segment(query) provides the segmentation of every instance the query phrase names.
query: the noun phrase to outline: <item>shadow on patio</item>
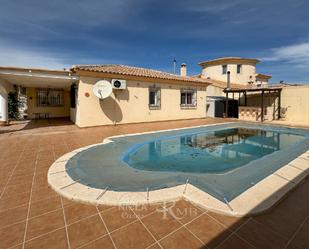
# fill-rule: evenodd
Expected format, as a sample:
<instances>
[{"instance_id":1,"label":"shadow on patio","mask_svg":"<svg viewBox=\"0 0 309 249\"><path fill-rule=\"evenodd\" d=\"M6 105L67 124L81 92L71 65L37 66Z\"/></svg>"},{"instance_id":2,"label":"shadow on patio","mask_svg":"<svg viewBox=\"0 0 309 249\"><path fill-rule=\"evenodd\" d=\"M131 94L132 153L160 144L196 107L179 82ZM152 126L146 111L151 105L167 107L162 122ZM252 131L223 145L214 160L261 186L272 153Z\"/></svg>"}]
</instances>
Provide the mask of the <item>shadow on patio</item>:
<instances>
[{"instance_id":1,"label":"shadow on patio","mask_svg":"<svg viewBox=\"0 0 309 249\"><path fill-rule=\"evenodd\" d=\"M271 208L260 214L254 216L239 218L222 215L211 212L206 212L207 218L196 229L195 221L187 226L191 232L206 244L200 248L240 249L241 248L281 249L286 248L302 249L309 248L309 240L308 236L309 228L309 181L307 177L293 189L280 201ZM279 192L289 187L286 185L271 196L254 208L258 209L266 203ZM298 177L303 177L304 173ZM214 221L218 222L213 225Z\"/></svg>"}]
</instances>

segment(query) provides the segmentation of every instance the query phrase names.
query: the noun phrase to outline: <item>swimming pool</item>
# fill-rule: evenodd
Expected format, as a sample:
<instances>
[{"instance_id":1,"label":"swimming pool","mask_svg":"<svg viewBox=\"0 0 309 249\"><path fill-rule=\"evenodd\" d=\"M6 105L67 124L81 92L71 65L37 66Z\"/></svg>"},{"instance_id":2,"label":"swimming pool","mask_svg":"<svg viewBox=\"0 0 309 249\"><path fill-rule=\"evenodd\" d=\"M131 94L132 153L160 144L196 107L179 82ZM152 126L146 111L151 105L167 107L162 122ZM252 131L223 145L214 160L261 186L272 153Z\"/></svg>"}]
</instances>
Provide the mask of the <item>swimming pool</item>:
<instances>
[{"instance_id":1,"label":"swimming pool","mask_svg":"<svg viewBox=\"0 0 309 249\"><path fill-rule=\"evenodd\" d=\"M116 191L141 191L158 189L180 185L187 182L206 192L221 201L230 201L254 185L309 149L309 131L304 129L292 129L275 126L271 126L247 123L231 123L204 127L200 127L110 138L110 142L93 146L77 153L66 162L65 169L67 174L74 180L91 188L102 189L110 189Z\"/></svg>"},{"instance_id":2,"label":"swimming pool","mask_svg":"<svg viewBox=\"0 0 309 249\"><path fill-rule=\"evenodd\" d=\"M211 132L206 130L198 133L179 135L172 137L165 137L134 146L127 152L123 159L128 165L141 170L198 173L210 173L223 174L245 165L254 160L255 160L299 142L303 139L303 136L289 133L284 133L271 130L254 129L246 128L228 128Z\"/></svg>"}]
</instances>

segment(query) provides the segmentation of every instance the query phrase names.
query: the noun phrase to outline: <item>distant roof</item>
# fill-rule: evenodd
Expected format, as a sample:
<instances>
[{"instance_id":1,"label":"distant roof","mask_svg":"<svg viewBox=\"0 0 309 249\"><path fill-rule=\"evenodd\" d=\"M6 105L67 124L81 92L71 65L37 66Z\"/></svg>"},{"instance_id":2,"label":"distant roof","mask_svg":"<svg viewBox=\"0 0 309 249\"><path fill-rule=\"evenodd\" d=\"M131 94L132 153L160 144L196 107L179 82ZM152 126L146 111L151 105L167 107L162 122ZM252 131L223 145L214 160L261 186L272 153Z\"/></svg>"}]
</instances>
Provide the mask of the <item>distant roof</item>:
<instances>
[{"instance_id":1,"label":"distant roof","mask_svg":"<svg viewBox=\"0 0 309 249\"><path fill-rule=\"evenodd\" d=\"M224 89L224 92L242 92L247 91L252 92L263 91L267 91L280 90L285 87L287 87L287 85L279 84L269 84L260 86L254 85L243 85L243 86L239 88L240 87L235 88L232 86L228 89Z\"/></svg>"},{"instance_id":2,"label":"distant roof","mask_svg":"<svg viewBox=\"0 0 309 249\"><path fill-rule=\"evenodd\" d=\"M261 62L257 59L250 58L232 57L221 57L223 58L219 58L211 60L205 61L198 63L199 65L203 67L213 65L219 65L225 63L246 63L255 64Z\"/></svg>"},{"instance_id":3,"label":"distant roof","mask_svg":"<svg viewBox=\"0 0 309 249\"><path fill-rule=\"evenodd\" d=\"M264 78L268 79L273 78L271 77L273 76L269 75L258 73L256 76L256 78Z\"/></svg>"},{"instance_id":4,"label":"distant roof","mask_svg":"<svg viewBox=\"0 0 309 249\"><path fill-rule=\"evenodd\" d=\"M210 80L194 77L186 76L182 76L161 71L156 70L137 67L123 65L111 64L107 64L105 65L77 65L72 67L71 69L73 72L80 71L96 72L112 74L119 75L132 76L149 78L156 79L161 79L178 81L210 84L213 82Z\"/></svg>"},{"instance_id":5,"label":"distant roof","mask_svg":"<svg viewBox=\"0 0 309 249\"><path fill-rule=\"evenodd\" d=\"M224 89L227 87L227 82L223 81L216 80L212 79L207 79L211 84L213 86ZM245 86L242 84L232 83L231 81L230 86L233 88L241 88ZM191 76L194 77L201 78L201 74L197 74L199 75Z\"/></svg>"},{"instance_id":6,"label":"distant roof","mask_svg":"<svg viewBox=\"0 0 309 249\"><path fill-rule=\"evenodd\" d=\"M7 66L0 66L0 70L4 71L15 71L29 73L29 72L36 73L44 73L60 75L70 75L72 72L68 70L55 70L51 69L37 68L17 67Z\"/></svg>"}]
</instances>

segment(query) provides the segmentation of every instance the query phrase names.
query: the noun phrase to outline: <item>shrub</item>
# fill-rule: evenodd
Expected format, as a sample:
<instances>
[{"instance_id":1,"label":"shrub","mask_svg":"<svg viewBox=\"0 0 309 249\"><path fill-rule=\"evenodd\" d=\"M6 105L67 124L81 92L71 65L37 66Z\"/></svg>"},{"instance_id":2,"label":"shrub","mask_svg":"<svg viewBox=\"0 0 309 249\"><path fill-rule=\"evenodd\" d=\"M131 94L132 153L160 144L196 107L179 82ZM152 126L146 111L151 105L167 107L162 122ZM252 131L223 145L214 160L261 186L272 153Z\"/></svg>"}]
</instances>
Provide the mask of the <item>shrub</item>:
<instances>
[{"instance_id":1,"label":"shrub","mask_svg":"<svg viewBox=\"0 0 309 249\"><path fill-rule=\"evenodd\" d=\"M17 92L9 92L8 97L8 113L9 119L19 119L20 117L20 115L19 108L22 107L22 104L18 97L18 96Z\"/></svg>"}]
</instances>

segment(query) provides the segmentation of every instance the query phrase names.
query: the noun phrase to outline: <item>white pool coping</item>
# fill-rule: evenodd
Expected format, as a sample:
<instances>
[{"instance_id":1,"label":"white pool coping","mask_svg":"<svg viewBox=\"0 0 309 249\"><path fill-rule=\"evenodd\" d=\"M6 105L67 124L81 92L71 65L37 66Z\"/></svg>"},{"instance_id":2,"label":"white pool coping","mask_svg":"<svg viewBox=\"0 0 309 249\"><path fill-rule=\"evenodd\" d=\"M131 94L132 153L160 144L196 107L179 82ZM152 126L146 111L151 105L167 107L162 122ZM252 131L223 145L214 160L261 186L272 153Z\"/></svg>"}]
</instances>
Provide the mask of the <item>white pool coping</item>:
<instances>
[{"instance_id":1,"label":"white pool coping","mask_svg":"<svg viewBox=\"0 0 309 249\"><path fill-rule=\"evenodd\" d=\"M222 214L239 217L253 215L263 212L275 205L280 200L292 189L308 176L309 172L309 150L265 178L250 188L245 191L230 202L223 202L194 186L189 183L167 188L156 190L140 192L131 192L115 191L107 189L102 189L92 188L72 179L66 172L65 167L68 160L80 152L95 146L112 142L112 138L154 133L161 132L185 129L211 126L223 124L212 124L206 125L174 129L155 131L115 136L104 139L103 143L93 144L92 145L77 149L62 156L55 161L48 170L48 183L50 187L60 195L72 200L84 203L99 205L110 205L114 206L127 205L139 205L159 203L178 200L183 198L203 208Z\"/></svg>"}]
</instances>

